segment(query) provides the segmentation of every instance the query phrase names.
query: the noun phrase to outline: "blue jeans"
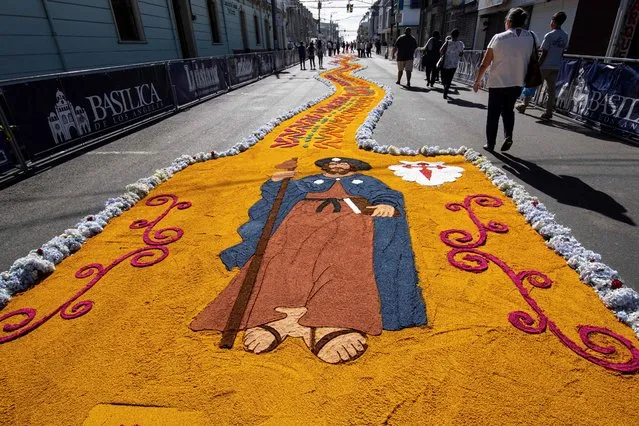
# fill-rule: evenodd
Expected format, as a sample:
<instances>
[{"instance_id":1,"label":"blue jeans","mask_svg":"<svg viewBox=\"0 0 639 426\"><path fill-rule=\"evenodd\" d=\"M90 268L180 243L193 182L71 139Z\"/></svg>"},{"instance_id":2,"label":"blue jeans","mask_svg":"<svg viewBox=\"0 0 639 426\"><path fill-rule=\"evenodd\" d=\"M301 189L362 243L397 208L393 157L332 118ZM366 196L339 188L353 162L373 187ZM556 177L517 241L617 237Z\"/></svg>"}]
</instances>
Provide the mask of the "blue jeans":
<instances>
[{"instance_id":1,"label":"blue jeans","mask_svg":"<svg viewBox=\"0 0 639 426\"><path fill-rule=\"evenodd\" d=\"M522 87L518 86L513 87L497 88L489 88L489 94L486 131L487 144L492 147L495 146L498 130L500 116L502 116L504 128L504 138L512 138L515 119L514 106L522 91Z\"/></svg>"}]
</instances>

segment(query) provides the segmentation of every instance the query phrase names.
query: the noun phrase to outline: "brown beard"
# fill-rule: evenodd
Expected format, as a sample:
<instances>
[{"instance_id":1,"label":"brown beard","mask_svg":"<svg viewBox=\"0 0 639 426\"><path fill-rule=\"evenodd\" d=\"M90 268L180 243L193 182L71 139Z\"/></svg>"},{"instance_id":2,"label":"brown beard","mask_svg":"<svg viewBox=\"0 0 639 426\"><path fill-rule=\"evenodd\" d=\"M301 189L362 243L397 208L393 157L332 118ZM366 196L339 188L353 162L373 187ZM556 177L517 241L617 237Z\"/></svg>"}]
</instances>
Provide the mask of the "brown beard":
<instances>
[{"instance_id":1,"label":"brown beard","mask_svg":"<svg viewBox=\"0 0 639 426\"><path fill-rule=\"evenodd\" d=\"M335 170L330 168L328 164L321 168L324 172L331 174L345 175L349 173L358 171L358 170L355 166L351 165L349 165L349 169L339 169Z\"/></svg>"}]
</instances>

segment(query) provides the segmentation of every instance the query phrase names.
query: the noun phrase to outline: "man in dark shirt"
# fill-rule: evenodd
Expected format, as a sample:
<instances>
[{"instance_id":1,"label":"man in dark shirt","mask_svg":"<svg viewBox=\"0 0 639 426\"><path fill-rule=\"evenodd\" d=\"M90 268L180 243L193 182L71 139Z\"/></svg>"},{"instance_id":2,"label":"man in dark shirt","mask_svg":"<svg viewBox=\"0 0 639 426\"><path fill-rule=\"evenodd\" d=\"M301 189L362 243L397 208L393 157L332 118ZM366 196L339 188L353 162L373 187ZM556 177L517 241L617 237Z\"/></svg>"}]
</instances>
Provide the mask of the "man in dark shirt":
<instances>
[{"instance_id":1,"label":"man in dark shirt","mask_svg":"<svg viewBox=\"0 0 639 426\"><path fill-rule=\"evenodd\" d=\"M396 84L400 84L404 69L406 71L407 81L407 87L410 87L410 82L413 66L413 62L414 52L417 47L417 41L411 34L411 28L406 28L405 33L397 38L394 45L393 52L393 56L397 53L398 77L396 83Z\"/></svg>"}]
</instances>

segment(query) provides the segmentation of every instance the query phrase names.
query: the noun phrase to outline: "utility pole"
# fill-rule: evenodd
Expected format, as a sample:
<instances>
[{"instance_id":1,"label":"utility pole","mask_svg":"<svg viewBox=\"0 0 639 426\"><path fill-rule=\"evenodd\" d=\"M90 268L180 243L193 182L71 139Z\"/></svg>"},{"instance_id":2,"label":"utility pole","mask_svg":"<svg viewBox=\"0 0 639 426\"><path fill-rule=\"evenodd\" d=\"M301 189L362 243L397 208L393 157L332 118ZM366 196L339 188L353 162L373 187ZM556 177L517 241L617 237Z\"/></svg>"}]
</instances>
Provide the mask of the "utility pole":
<instances>
[{"instance_id":1,"label":"utility pole","mask_svg":"<svg viewBox=\"0 0 639 426\"><path fill-rule=\"evenodd\" d=\"M318 39L321 32L321 1L318 1Z\"/></svg>"}]
</instances>

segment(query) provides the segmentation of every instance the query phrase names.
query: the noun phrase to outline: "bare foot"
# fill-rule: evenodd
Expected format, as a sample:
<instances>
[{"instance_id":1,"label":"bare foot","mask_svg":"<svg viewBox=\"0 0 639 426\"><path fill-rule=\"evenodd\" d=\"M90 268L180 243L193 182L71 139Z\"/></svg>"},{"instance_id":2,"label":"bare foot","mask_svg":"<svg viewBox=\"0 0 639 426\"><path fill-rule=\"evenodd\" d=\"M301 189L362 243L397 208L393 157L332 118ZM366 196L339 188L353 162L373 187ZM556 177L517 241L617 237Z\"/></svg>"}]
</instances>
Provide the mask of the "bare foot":
<instances>
[{"instance_id":1,"label":"bare foot","mask_svg":"<svg viewBox=\"0 0 639 426\"><path fill-rule=\"evenodd\" d=\"M307 312L307 309L303 307L299 308L284 308L280 307L275 310L288 315L283 319L246 330L243 340L245 350L256 354L269 352L275 349L288 336L299 337L303 334L302 327L298 324L299 318Z\"/></svg>"},{"instance_id":2,"label":"bare foot","mask_svg":"<svg viewBox=\"0 0 639 426\"><path fill-rule=\"evenodd\" d=\"M318 358L325 362L333 364L342 363L354 360L360 357L367 350L367 341L365 335L359 332L354 330L335 328L318 328L315 332L315 339L308 339L307 344Z\"/></svg>"},{"instance_id":3,"label":"bare foot","mask_svg":"<svg viewBox=\"0 0 639 426\"><path fill-rule=\"evenodd\" d=\"M246 330L243 341L245 350L258 354L264 352L268 352L274 349L279 343L276 335L264 328L260 327L257 327Z\"/></svg>"}]
</instances>

